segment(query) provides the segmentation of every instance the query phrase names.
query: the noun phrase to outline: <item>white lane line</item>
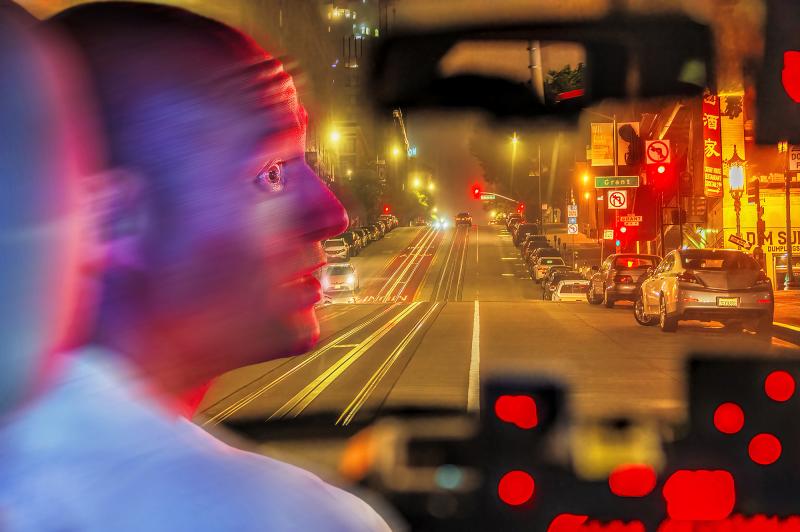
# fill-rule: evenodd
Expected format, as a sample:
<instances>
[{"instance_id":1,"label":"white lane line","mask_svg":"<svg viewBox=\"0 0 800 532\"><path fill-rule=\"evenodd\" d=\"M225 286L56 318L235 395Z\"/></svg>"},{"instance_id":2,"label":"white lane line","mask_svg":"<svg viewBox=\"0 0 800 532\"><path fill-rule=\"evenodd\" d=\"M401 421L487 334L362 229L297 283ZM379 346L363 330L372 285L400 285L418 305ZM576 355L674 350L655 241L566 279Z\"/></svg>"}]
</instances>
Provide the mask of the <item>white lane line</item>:
<instances>
[{"instance_id":1,"label":"white lane line","mask_svg":"<svg viewBox=\"0 0 800 532\"><path fill-rule=\"evenodd\" d=\"M474 310L472 340L471 353L468 382L467 409L470 411L478 412L480 408L480 329L479 300L474 300Z\"/></svg>"}]
</instances>

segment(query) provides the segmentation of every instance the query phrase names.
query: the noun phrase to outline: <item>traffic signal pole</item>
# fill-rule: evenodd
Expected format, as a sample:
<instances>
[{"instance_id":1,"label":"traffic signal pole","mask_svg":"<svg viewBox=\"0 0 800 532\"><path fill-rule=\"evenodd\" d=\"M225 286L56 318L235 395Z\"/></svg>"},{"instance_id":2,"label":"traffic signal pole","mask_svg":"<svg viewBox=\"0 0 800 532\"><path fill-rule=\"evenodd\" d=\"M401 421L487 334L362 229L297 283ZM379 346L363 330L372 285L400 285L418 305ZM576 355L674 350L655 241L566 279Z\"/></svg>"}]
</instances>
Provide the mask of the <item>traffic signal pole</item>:
<instances>
[{"instance_id":1,"label":"traffic signal pole","mask_svg":"<svg viewBox=\"0 0 800 532\"><path fill-rule=\"evenodd\" d=\"M617 123L616 112L612 116L613 129L612 133L613 145L613 160L614 176L617 177L618 175L618 138ZM619 209L615 209L615 231L619 224ZM620 253L620 246L616 246L616 253ZM602 249L601 251L601 264L602 262Z\"/></svg>"}]
</instances>

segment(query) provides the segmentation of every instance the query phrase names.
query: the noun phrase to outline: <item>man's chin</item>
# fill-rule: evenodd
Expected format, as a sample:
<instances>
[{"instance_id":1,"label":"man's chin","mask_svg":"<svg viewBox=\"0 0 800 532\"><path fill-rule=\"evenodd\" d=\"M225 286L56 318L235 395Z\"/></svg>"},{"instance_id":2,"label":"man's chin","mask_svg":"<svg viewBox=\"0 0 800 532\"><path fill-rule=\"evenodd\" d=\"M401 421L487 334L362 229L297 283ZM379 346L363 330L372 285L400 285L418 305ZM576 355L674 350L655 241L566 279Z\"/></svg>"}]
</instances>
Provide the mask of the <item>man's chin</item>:
<instances>
[{"instance_id":1,"label":"man's chin","mask_svg":"<svg viewBox=\"0 0 800 532\"><path fill-rule=\"evenodd\" d=\"M318 320L314 308L310 308L305 310L296 312L286 318L285 322L285 326L281 332L282 338L276 343L282 346L282 352L279 357L300 355L309 351L317 345L320 337L320 329Z\"/></svg>"}]
</instances>

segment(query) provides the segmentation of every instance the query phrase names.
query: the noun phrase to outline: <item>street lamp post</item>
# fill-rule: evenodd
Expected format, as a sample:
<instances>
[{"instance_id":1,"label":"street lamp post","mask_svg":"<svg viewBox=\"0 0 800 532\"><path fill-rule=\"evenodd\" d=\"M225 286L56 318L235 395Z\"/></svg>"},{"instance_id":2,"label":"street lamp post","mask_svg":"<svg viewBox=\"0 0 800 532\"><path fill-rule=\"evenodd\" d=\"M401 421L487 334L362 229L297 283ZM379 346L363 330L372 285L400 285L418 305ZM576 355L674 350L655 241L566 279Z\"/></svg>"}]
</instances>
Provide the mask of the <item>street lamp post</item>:
<instances>
[{"instance_id":1,"label":"street lamp post","mask_svg":"<svg viewBox=\"0 0 800 532\"><path fill-rule=\"evenodd\" d=\"M510 174L510 190L509 192L511 196L514 196L513 188L514 182L514 172L516 152L517 145L519 140L515 131L511 139L512 147L511 163Z\"/></svg>"},{"instance_id":2,"label":"street lamp post","mask_svg":"<svg viewBox=\"0 0 800 532\"><path fill-rule=\"evenodd\" d=\"M741 236L741 222L740 218L741 210L741 198L743 194L745 185L744 165L745 161L738 155L735 144L733 148L733 153L731 157L727 162L728 166L729 190L734 202L734 207L736 215L736 232L737 236Z\"/></svg>"}]
</instances>

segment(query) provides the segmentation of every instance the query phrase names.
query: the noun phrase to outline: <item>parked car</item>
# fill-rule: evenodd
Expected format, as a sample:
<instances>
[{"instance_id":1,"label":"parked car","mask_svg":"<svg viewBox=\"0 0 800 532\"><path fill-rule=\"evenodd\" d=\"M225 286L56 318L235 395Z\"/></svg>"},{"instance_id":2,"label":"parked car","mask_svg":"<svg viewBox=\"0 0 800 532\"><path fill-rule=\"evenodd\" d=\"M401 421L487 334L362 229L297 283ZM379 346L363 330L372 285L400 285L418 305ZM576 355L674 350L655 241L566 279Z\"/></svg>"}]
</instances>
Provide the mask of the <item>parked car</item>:
<instances>
[{"instance_id":1,"label":"parked car","mask_svg":"<svg viewBox=\"0 0 800 532\"><path fill-rule=\"evenodd\" d=\"M554 266L561 266L565 265L564 260L560 257L539 257L536 261L531 269L531 273L534 280L538 282L542 280L542 278L546 276L550 268Z\"/></svg>"},{"instance_id":2,"label":"parked car","mask_svg":"<svg viewBox=\"0 0 800 532\"><path fill-rule=\"evenodd\" d=\"M634 304L634 316L641 325L653 325L658 323L663 332L674 332L681 320L721 321L729 328L738 330L746 326L761 336L770 337L774 312L774 301L772 283L760 266L750 255L738 250L716 249L687 249L670 252L642 283Z\"/></svg>"},{"instance_id":3,"label":"parked car","mask_svg":"<svg viewBox=\"0 0 800 532\"><path fill-rule=\"evenodd\" d=\"M354 267L351 263L339 263L326 266L321 279L322 288L325 293L331 293L345 291L354 292L358 290L359 286L358 276Z\"/></svg>"},{"instance_id":4,"label":"parked car","mask_svg":"<svg viewBox=\"0 0 800 532\"><path fill-rule=\"evenodd\" d=\"M655 255L637 254L611 254L604 260L599 270L590 277L590 289L587 293L587 300L593 304L603 303L607 308L612 308L617 301L625 300L633 301L641 281L645 278L648 268L654 268L660 263L661 258Z\"/></svg>"},{"instance_id":5,"label":"parked car","mask_svg":"<svg viewBox=\"0 0 800 532\"><path fill-rule=\"evenodd\" d=\"M364 246L366 246L374 240L371 233L367 227L362 226L354 230L361 236Z\"/></svg>"},{"instance_id":6,"label":"parked car","mask_svg":"<svg viewBox=\"0 0 800 532\"><path fill-rule=\"evenodd\" d=\"M521 254L524 258L531 248L544 247L549 246L549 242L546 236L537 234L535 235L529 234L522 243L521 248Z\"/></svg>"},{"instance_id":7,"label":"parked car","mask_svg":"<svg viewBox=\"0 0 800 532\"><path fill-rule=\"evenodd\" d=\"M578 271L572 270L567 266L552 266L542 281L542 298L546 300L550 299L556 288L561 281L568 280L585 280Z\"/></svg>"},{"instance_id":8,"label":"parked car","mask_svg":"<svg viewBox=\"0 0 800 532\"><path fill-rule=\"evenodd\" d=\"M527 268L531 271L537 260L542 257L561 257L560 252L555 248L548 246L541 247L530 249L524 259Z\"/></svg>"},{"instance_id":9,"label":"parked car","mask_svg":"<svg viewBox=\"0 0 800 532\"><path fill-rule=\"evenodd\" d=\"M379 221L385 224L387 232L399 225L399 221L395 215L389 214L383 214L379 216Z\"/></svg>"},{"instance_id":10,"label":"parked car","mask_svg":"<svg viewBox=\"0 0 800 532\"><path fill-rule=\"evenodd\" d=\"M383 236L383 234L380 229L379 225L376 223L368 226L368 230L370 231L373 241L375 241L380 240Z\"/></svg>"},{"instance_id":11,"label":"parked car","mask_svg":"<svg viewBox=\"0 0 800 532\"><path fill-rule=\"evenodd\" d=\"M532 223L527 223L527 222L519 225L513 234L513 241L515 246L520 246L524 239L530 234L539 234L539 225Z\"/></svg>"},{"instance_id":12,"label":"parked car","mask_svg":"<svg viewBox=\"0 0 800 532\"><path fill-rule=\"evenodd\" d=\"M520 223L523 219L522 214L518 213L510 213L506 218L506 226L510 231L510 226L515 222Z\"/></svg>"},{"instance_id":13,"label":"parked car","mask_svg":"<svg viewBox=\"0 0 800 532\"><path fill-rule=\"evenodd\" d=\"M409 222L409 226L412 227L428 226L429 224L428 220L424 217L420 216L418 216L414 218Z\"/></svg>"},{"instance_id":14,"label":"parked car","mask_svg":"<svg viewBox=\"0 0 800 532\"><path fill-rule=\"evenodd\" d=\"M337 238L343 238L347 244L350 250L350 256L352 257L357 256L362 248L360 238L352 231L347 231L337 236Z\"/></svg>"},{"instance_id":15,"label":"parked car","mask_svg":"<svg viewBox=\"0 0 800 532\"><path fill-rule=\"evenodd\" d=\"M462 225L466 225L471 227L472 223L472 219L471 215L467 212L459 212L455 217L455 225L457 226Z\"/></svg>"},{"instance_id":16,"label":"parked car","mask_svg":"<svg viewBox=\"0 0 800 532\"><path fill-rule=\"evenodd\" d=\"M582 301L585 299L585 295L589 288L589 281L584 279L571 279L560 281L554 290L551 297L551 301Z\"/></svg>"},{"instance_id":17,"label":"parked car","mask_svg":"<svg viewBox=\"0 0 800 532\"><path fill-rule=\"evenodd\" d=\"M347 261L350 257L350 250L346 240L338 236L337 238L329 239L324 242L323 248L329 261Z\"/></svg>"}]
</instances>

